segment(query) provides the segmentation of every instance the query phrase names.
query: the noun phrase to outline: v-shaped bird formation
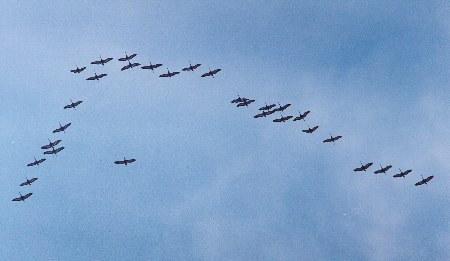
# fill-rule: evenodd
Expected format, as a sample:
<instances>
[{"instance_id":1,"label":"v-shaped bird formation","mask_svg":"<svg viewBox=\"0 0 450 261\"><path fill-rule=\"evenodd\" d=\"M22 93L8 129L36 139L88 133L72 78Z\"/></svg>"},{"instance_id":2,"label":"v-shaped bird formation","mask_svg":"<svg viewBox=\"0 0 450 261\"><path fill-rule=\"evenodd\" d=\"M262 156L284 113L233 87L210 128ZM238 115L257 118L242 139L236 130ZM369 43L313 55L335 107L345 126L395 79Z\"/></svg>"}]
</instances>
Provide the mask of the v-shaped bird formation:
<instances>
[{"instance_id":1,"label":"v-shaped bird formation","mask_svg":"<svg viewBox=\"0 0 450 261\"><path fill-rule=\"evenodd\" d=\"M286 111L291 105L289 102L283 105L274 103L270 104L266 103L258 109L259 112L253 118L267 118L274 114L280 113L272 117L272 122L283 125L289 122L306 122L310 117L311 110L298 111L298 116L290 115ZM48 144L42 145L41 149L45 150L42 154L58 156L56 155L64 150L65 146L58 146L63 141L59 138L54 140L48 139ZM141 63L131 61L138 55L136 53L129 55L125 52L125 56L117 59L120 62L129 62L122 67L120 71L125 71L140 66ZM232 100L231 103L236 104L236 107L248 107L256 101L253 99L246 98L238 96L237 98ZM214 78L221 70L220 68L213 69L209 68L207 71L200 75L201 78L208 77ZM141 70L150 70L153 72L164 65L160 63L153 64L150 60L148 65L141 66ZM189 66L181 69L182 72L194 73L202 64L198 63L192 64L189 61ZM127 166L135 162L137 159L123 157L123 160L115 160L114 164ZM374 164L371 162L364 164L360 162L362 166L354 168L353 172L366 172ZM160 78L171 78L180 74L180 71L171 71L166 67L167 71L159 75ZM323 143L335 143L342 139L342 135L333 136L330 132L330 136L322 140ZM94 70L94 75L86 78L87 81L99 81L109 74L103 73L98 74ZM69 103L62 108L67 109L75 109L83 103L82 99L74 102L71 98ZM70 122L63 124L59 123L59 127L53 130L53 133L65 133L67 129L71 126ZM111 57L103 59L101 56L100 59L91 62L92 65L100 65L104 66L113 60ZM313 135L320 126L314 124L312 128L307 124L308 128L302 128L301 131L307 134ZM35 156L34 160L26 165L29 167L39 166L45 162L46 158L37 159ZM373 174L387 174L393 165L381 166ZM427 185L434 176L430 176L426 178L422 177L414 186ZM20 196L13 199L12 201L24 201L34 194L32 192L23 195L19 192ZM39 179L35 177L24 181L19 185L22 187L30 186ZM402 172L400 168L400 172L392 176L396 178L400 177L404 178L413 171L410 169ZM76 74L81 74L86 70L86 66L82 67L77 67L69 71Z\"/></svg>"}]
</instances>

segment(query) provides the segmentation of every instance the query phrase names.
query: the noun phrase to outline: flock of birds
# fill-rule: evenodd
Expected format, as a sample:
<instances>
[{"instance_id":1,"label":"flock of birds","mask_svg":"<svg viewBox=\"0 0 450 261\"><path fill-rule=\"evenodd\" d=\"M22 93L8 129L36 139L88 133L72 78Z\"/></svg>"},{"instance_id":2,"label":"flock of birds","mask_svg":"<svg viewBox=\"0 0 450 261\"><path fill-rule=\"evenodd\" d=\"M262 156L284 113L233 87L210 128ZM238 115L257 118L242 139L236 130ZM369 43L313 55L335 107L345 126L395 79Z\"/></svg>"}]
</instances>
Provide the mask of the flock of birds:
<instances>
[{"instance_id":1,"label":"flock of birds","mask_svg":"<svg viewBox=\"0 0 450 261\"><path fill-rule=\"evenodd\" d=\"M285 123L295 116L283 116L283 112L292 105L288 103L282 106L277 107L276 104L266 105L258 109L260 112L253 117L256 118L265 118L279 111L282 117L273 119L273 122ZM52 142L49 138L49 143L40 147L44 150L43 155L55 155L62 151L65 147L57 147L61 140L60 138ZM122 67L121 71L133 68L142 65L139 63L131 63L131 60L138 54L133 54L129 56L125 52L125 57L117 59L122 62L128 62L128 64ZM237 107L247 107L256 100L240 97L238 94L238 98L231 101L231 103L237 103ZM115 164L126 166L136 161L136 159L126 159L124 156L123 160L114 161ZM309 109L303 113L299 112L299 116L295 117L292 121L305 121L305 119L310 113ZM159 63L155 64L151 63L140 68L144 70L152 70L153 74L155 69L163 65ZM361 161L361 166L354 169L355 172L367 171L369 167L373 165L372 161L363 165ZM330 138L323 139L323 143L334 143L343 137L341 135L333 137L330 132ZM34 158L33 162L26 165L29 167L38 166L47 160L45 158L39 159ZM104 73L98 75L94 70L94 75L85 79L89 81L94 80L99 80L108 75ZM102 59L100 56L100 60L93 61L91 64L98 65L104 65L114 59L110 58ZM201 77L214 77L221 69L210 70L202 74ZM167 73L160 74L159 77L167 77L171 78L181 72L175 71L171 72L167 67ZM71 124L70 122L64 125L59 124L59 127L52 132L54 133L64 132ZM33 194L32 192L22 195L19 191L20 197L15 198L11 201L24 201ZM73 102L71 99L71 103L65 106L64 109L74 109L84 101L79 101ZM383 168L380 164L381 168L373 172L376 174L387 173L392 166L391 164ZM182 69L182 71L193 71L202 65L190 63L188 67ZM38 178L35 177L31 179L27 178L25 182L21 183L20 186L31 186ZM311 128L308 124L308 128L301 131L308 134L313 134L319 127L318 125ZM416 183L415 186L426 184L434 177L432 175L424 179L422 175L422 180ZM400 173L394 175L395 178L400 177L404 178L413 170L400 171ZM78 68L69 71L78 74L82 73L87 67Z\"/></svg>"},{"instance_id":2,"label":"flock of birds","mask_svg":"<svg viewBox=\"0 0 450 261\"><path fill-rule=\"evenodd\" d=\"M292 105L288 103L282 106L278 102L278 108L276 104L267 105L265 102L265 106L259 108L260 113L256 114L254 118L266 117L276 112L280 112L281 116L282 117L273 119L273 122L286 122L295 116L290 115L288 116L283 116L283 112ZM251 103L255 102L255 100L242 97L238 96L239 97L231 101L231 103L237 103L237 107L248 107ZM373 163L371 162L364 164L361 162L361 167L358 167L353 170L355 172L366 172ZM384 167L380 164L380 169L374 171L374 174L385 174L392 168L392 164ZM299 116L295 117L292 121L304 120L310 113L309 109L303 113L299 111ZM323 139L323 143L333 143L342 138L342 136L337 136L333 137L330 132L330 138ZM428 185L428 182L435 176L431 176L424 178L421 174L422 180L416 183L415 182L415 186L419 186L424 184ZM403 171L399 169L400 172L392 176L395 178L401 177L405 178L405 176L412 172L412 169L407 170ZM308 124L308 129L303 129L302 132L310 134L314 133L319 127L317 125L311 128Z\"/></svg>"},{"instance_id":3,"label":"flock of birds","mask_svg":"<svg viewBox=\"0 0 450 261\"><path fill-rule=\"evenodd\" d=\"M43 154L48 155L55 155L66 148L62 146L57 148L57 145L63 140L59 139L52 142L49 138L49 143L40 148L44 150ZM131 60L138 54L133 54L129 56L125 53L125 57L119 58L118 61L124 62L128 62L128 65L123 66L120 71L122 71L142 65L139 63L131 63ZM114 161L115 164L126 166L136 161L136 159L126 159L124 156L123 160ZM64 106L64 109L75 109L84 101L78 100L80 101L73 102L71 98L71 103ZM94 75L85 79L89 81L94 80L100 81L99 80L108 75L104 73L98 75L94 70ZM27 164L27 167L38 166L47 160L46 158L36 159L35 157L33 162ZM153 74L155 69L162 66L162 64L154 64L150 63L151 64L140 67L144 70L152 70ZM114 59L110 58L102 59L100 56L100 60L93 61L91 64L96 65L104 65ZM214 75L218 73L222 69L215 69L213 70L209 69L209 71L202 74L201 77L207 77L212 76L214 79ZM163 73L158 77L167 77L171 78L180 73L176 71L172 72L167 67L167 73ZM24 201L34 193L29 192L23 196L19 191L19 197L13 199L12 201ZM52 132L54 133L64 132L71 124L70 122L62 126L59 122L59 127ZM38 178L35 177L30 179L26 178L26 181L20 184L20 186L31 186ZM193 65L190 63L188 67L182 69L182 71L193 71L202 65L198 64ZM83 67L79 68L77 65L77 68L69 71L78 74L82 73L87 67Z\"/></svg>"},{"instance_id":4,"label":"flock of birds","mask_svg":"<svg viewBox=\"0 0 450 261\"><path fill-rule=\"evenodd\" d=\"M122 71L142 65L139 63L131 63L130 59L131 60L138 54L133 54L129 56L125 53L125 57L119 58L118 61L127 61L128 65L123 66L120 71ZM100 65L104 65L114 59L112 58L108 58L102 59L100 56L100 60L93 61L91 64ZM150 61L150 65L142 66L141 69L148 70L152 70L152 72L159 67L163 65L159 63L153 65ZM95 71L93 76L86 78L86 80L95 80L99 81L99 80L104 77L108 75L104 73L98 75ZM214 75L218 73L222 69L217 69L211 70L201 75L201 77L205 77L212 76L214 79ZM167 73L164 73L158 76L161 77L168 77L170 78L180 73L176 71L172 72L167 68ZM189 67L183 68L182 71L193 71L202 65L200 64L196 64L194 65L190 64ZM76 69L71 70L71 72L76 73L80 73L86 69L86 67L79 68L78 65Z\"/></svg>"}]
</instances>

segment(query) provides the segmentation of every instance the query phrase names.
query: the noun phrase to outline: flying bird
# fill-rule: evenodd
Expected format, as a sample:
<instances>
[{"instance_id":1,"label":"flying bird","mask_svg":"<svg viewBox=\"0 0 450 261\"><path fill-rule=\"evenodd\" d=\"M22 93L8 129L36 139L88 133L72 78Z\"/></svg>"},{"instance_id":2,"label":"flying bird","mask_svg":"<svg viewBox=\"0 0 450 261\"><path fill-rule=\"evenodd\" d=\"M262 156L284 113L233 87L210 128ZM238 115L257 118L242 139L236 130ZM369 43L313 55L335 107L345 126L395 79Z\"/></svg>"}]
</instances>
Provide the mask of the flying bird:
<instances>
[{"instance_id":1,"label":"flying bird","mask_svg":"<svg viewBox=\"0 0 450 261\"><path fill-rule=\"evenodd\" d=\"M254 118L266 117L267 116L273 114L273 111L265 111L261 112L261 113L254 116Z\"/></svg>"},{"instance_id":2,"label":"flying bird","mask_svg":"<svg viewBox=\"0 0 450 261\"><path fill-rule=\"evenodd\" d=\"M317 130L317 128L320 126L316 126L312 128L311 129L308 125L308 129L302 130L302 132L308 133L312 133Z\"/></svg>"},{"instance_id":3,"label":"flying bird","mask_svg":"<svg viewBox=\"0 0 450 261\"><path fill-rule=\"evenodd\" d=\"M87 68L85 67L79 68L77 67L76 69L70 70L71 72L76 73L80 73Z\"/></svg>"},{"instance_id":4,"label":"flying bird","mask_svg":"<svg viewBox=\"0 0 450 261\"><path fill-rule=\"evenodd\" d=\"M326 143L333 142L333 143L341 138L342 138L342 136L338 136L334 137L331 135L331 132L330 135L331 137L327 139L323 140L323 143Z\"/></svg>"},{"instance_id":5,"label":"flying bird","mask_svg":"<svg viewBox=\"0 0 450 261\"><path fill-rule=\"evenodd\" d=\"M391 168L392 168L392 165L389 165L385 167L382 167L381 163L380 165L381 169L377 170L373 173L378 174L384 173L385 175L387 171Z\"/></svg>"},{"instance_id":6,"label":"flying bird","mask_svg":"<svg viewBox=\"0 0 450 261\"><path fill-rule=\"evenodd\" d=\"M401 169L398 170L401 172L392 176L396 178L398 177L402 177L405 178L405 176L409 174L411 171L412 173L412 169L407 170L403 172L402 173Z\"/></svg>"},{"instance_id":7,"label":"flying bird","mask_svg":"<svg viewBox=\"0 0 450 261\"><path fill-rule=\"evenodd\" d=\"M153 74L154 73L154 69L158 68L159 67L163 65L161 64L156 64L152 65L151 61L150 63L151 64L147 66L143 66L140 68L148 70L152 70Z\"/></svg>"},{"instance_id":8,"label":"flying bird","mask_svg":"<svg viewBox=\"0 0 450 261\"><path fill-rule=\"evenodd\" d=\"M272 104L270 105L264 104L266 105L260 108L259 109L259 110L263 110L263 111L272 109L272 108L276 106L276 104Z\"/></svg>"},{"instance_id":9,"label":"flying bird","mask_svg":"<svg viewBox=\"0 0 450 261\"><path fill-rule=\"evenodd\" d=\"M22 195L19 191L20 197L16 198L15 198L11 201L25 201L25 199L26 199L32 195L34 193L29 193L25 195Z\"/></svg>"},{"instance_id":10,"label":"flying bird","mask_svg":"<svg viewBox=\"0 0 450 261\"><path fill-rule=\"evenodd\" d=\"M355 172L366 171L369 167L373 165L373 164L371 161L370 163L364 164L361 163L361 167L355 168L353 171Z\"/></svg>"},{"instance_id":11,"label":"flying bird","mask_svg":"<svg viewBox=\"0 0 450 261\"><path fill-rule=\"evenodd\" d=\"M133 63L129 62L129 64L121 68L121 71L123 71L131 68L136 67L140 65L140 63Z\"/></svg>"},{"instance_id":12,"label":"flying bird","mask_svg":"<svg viewBox=\"0 0 450 261\"><path fill-rule=\"evenodd\" d=\"M159 77L168 77L170 78L180 73L181 72L170 72L168 69L168 72L164 74L159 75Z\"/></svg>"},{"instance_id":13,"label":"flying bird","mask_svg":"<svg viewBox=\"0 0 450 261\"><path fill-rule=\"evenodd\" d=\"M27 185L32 186L30 185L38 179L39 178L31 178L33 179L29 180L28 179L24 182L20 184L20 186L24 186Z\"/></svg>"},{"instance_id":14,"label":"flying bird","mask_svg":"<svg viewBox=\"0 0 450 261\"><path fill-rule=\"evenodd\" d=\"M214 75L218 73L218 72L222 70L220 69L217 69L210 71L201 75L201 77L205 77L212 76L214 79Z\"/></svg>"},{"instance_id":15,"label":"flying bird","mask_svg":"<svg viewBox=\"0 0 450 261\"><path fill-rule=\"evenodd\" d=\"M426 178L423 178L423 176L421 176L422 178L422 180L416 183L415 186L419 186L424 184L428 185L427 184L431 179L433 179L434 176L430 176Z\"/></svg>"},{"instance_id":16,"label":"flying bird","mask_svg":"<svg viewBox=\"0 0 450 261\"><path fill-rule=\"evenodd\" d=\"M52 148L61 142L61 140L57 140L53 142L50 141L50 138L49 140L49 144L42 146L41 149L48 149Z\"/></svg>"},{"instance_id":17,"label":"flying bird","mask_svg":"<svg viewBox=\"0 0 450 261\"><path fill-rule=\"evenodd\" d=\"M200 66L201 66L201 64L197 64L193 65L190 63L189 67L183 68L182 71L192 71L192 72Z\"/></svg>"},{"instance_id":18,"label":"flying bird","mask_svg":"<svg viewBox=\"0 0 450 261\"><path fill-rule=\"evenodd\" d=\"M126 54L125 57L117 59L120 61L128 61L134 58L137 54L133 54L129 56L128 57L127 53L124 54Z\"/></svg>"},{"instance_id":19,"label":"flying bird","mask_svg":"<svg viewBox=\"0 0 450 261\"><path fill-rule=\"evenodd\" d=\"M65 132L65 130L72 124L70 123L66 124L63 126L61 126L61 123L59 123L60 127L54 130L53 133L61 132L61 131Z\"/></svg>"},{"instance_id":20,"label":"flying bird","mask_svg":"<svg viewBox=\"0 0 450 261\"><path fill-rule=\"evenodd\" d=\"M80 101L74 102L71 100L71 104L69 104L65 106L64 105L64 109L68 109L71 108L75 109L78 105L82 103L84 101Z\"/></svg>"},{"instance_id":21,"label":"flying bird","mask_svg":"<svg viewBox=\"0 0 450 261\"><path fill-rule=\"evenodd\" d=\"M36 166L34 165L40 166L38 165L42 163L47 159L43 158L39 160L38 160L35 158L34 157L35 161L28 164L26 165L30 167L31 166Z\"/></svg>"},{"instance_id":22,"label":"flying bird","mask_svg":"<svg viewBox=\"0 0 450 261\"><path fill-rule=\"evenodd\" d=\"M290 104L286 104L282 106L279 104L280 107L274 109L273 111L275 112L277 111L284 112L284 110L288 108L288 107L292 105Z\"/></svg>"},{"instance_id":23,"label":"flying bird","mask_svg":"<svg viewBox=\"0 0 450 261\"><path fill-rule=\"evenodd\" d=\"M311 112L309 110L303 113L303 114L299 112L300 115L297 117L292 120L294 121L301 120L305 121L306 116Z\"/></svg>"},{"instance_id":24,"label":"flying bird","mask_svg":"<svg viewBox=\"0 0 450 261\"><path fill-rule=\"evenodd\" d=\"M95 75L90 77L86 78L86 80L95 80L100 81L98 80L104 77L108 75L107 74L103 74L97 75L95 72Z\"/></svg>"},{"instance_id":25,"label":"flying bird","mask_svg":"<svg viewBox=\"0 0 450 261\"><path fill-rule=\"evenodd\" d=\"M285 122L289 120L289 119L293 117L294 116L287 116L283 117L283 116L280 118L274 119L273 122Z\"/></svg>"},{"instance_id":26,"label":"flying bird","mask_svg":"<svg viewBox=\"0 0 450 261\"><path fill-rule=\"evenodd\" d=\"M99 65L99 64L103 65L107 63L112 60L113 60L113 58L109 58L103 59L100 57L100 60L95 61L91 62L91 64L95 64Z\"/></svg>"},{"instance_id":27,"label":"flying bird","mask_svg":"<svg viewBox=\"0 0 450 261\"><path fill-rule=\"evenodd\" d=\"M124 160L116 161L113 163L118 164L124 164L126 166L131 163L135 162L137 160L133 159L129 159L127 160L124 156Z\"/></svg>"}]
</instances>

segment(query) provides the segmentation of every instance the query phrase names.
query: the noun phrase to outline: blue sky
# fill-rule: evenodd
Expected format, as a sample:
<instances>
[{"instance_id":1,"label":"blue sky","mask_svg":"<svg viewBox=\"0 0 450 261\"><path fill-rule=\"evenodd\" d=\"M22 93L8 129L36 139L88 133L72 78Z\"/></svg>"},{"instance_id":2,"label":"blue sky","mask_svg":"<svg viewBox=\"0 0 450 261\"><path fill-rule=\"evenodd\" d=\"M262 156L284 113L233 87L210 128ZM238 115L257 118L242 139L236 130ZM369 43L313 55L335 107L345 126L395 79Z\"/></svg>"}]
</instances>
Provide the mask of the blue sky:
<instances>
[{"instance_id":1,"label":"blue sky","mask_svg":"<svg viewBox=\"0 0 450 261\"><path fill-rule=\"evenodd\" d=\"M26 2L3 1L0 5L0 46L2 50L1 125L2 162L0 214L0 259L7 260L450 260L449 150L449 62L450 5L444 1L413 2L311 1L229 1L220 4L207 1L127 1ZM257 109L265 103L292 103L286 115L311 109L307 122L272 123L270 119L254 119ZM42 154L40 148L48 139L61 139L66 149L39 167L27 168L26 164ZM137 68L121 72L122 63L116 61L126 53L137 53L136 62L165 64L154 74ZM388 175L357 174L352 171L361 161L394 166ZM182 73L171 79L157 78L165 69L180 70L190 62L203 64L195 73ZM248 108L237 108L229 102L239 95L257 100ZM428 187L414 187L421 174L436 176ZM24 203L10 201L19 191L35 193ZM391 177L398 168L414 170L407 178L398 180ZM116 58L103 67L88 64L100 56ZM199 78L209 68L223 68L215 79ZM137 162L127 167L112 164L125 156L136 158ZM333 146L320 142L331 133L344 138ZM98 83L85 81L93 72L109 74ZM77 110L62 110L71 99L84 101ZM52 134L58 123L72 122L66 133ZM308 125L321 125L314 135L300 133ZM29 188L18 187L28 177L40 178ZM88 66L81 75L69 73L76 66Z\"/></svg>"}]
</instances>

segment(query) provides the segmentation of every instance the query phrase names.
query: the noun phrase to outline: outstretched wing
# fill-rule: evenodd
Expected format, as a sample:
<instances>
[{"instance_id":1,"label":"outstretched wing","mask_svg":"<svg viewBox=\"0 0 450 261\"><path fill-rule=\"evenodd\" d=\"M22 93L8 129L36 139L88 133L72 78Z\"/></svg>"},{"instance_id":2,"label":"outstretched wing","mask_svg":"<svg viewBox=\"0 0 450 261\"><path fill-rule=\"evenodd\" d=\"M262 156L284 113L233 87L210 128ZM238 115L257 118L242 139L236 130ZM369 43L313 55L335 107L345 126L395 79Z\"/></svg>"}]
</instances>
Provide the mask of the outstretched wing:
<instances>
[{"instance_id":1,"label":"outstretched wing","mask_svg":"<svg viewBox=\"0 0 450 261\"><path fill-rule=\"evenodd\" d=\"M33 166L37 164L37 162L34 162L27 164L27 166Z\"/></svg>"},{"instance_id":2,"label":"outstretched wing","mask_svg":"<svg viewBox=\"0 0 450 261\"><path fill-rule=\"evenodd\" d=\"M342 136L336 136L334 139L334 141L336 141L342 138Z\"/></svg>"},{"instance_id":3,"label":"outstretched wing","mask_svg":"<svg viewBox=\"0 0 450 261\"><path fill-rule=\"evenodd\" d=\"M430 176L426 178L425 181L425 182L429 182L434 176Z\"/></svg>"},{"instance_id":4,"label":"outstretched wing","mask_svg":"<svg viewBox=\"0 0 450 261\"><path fill-rule=\"evenodd\" d=\"M82 103L84 101L78 101L74 103L73 102L72 106L75 107Z\"/></svg>"},{"instance_id":5,"label":"outstretched wing","mask_svg":"<svg viewBox=\"0 0 450 261\"><path fill-rule=\"evenodd\" d=\"M46 160L45 158L38 160L37 163L40 164Z\"/></svg>"},{"instance_id":6,"label":"outstretched wing","mask_svg":"<svg viewBox=\"0 0 450 261\"><path fill-rule=\"evenodd\" d=\"M31 196L33 193L29 193L27 194L22 197L23 199L24 200Z\"/></svg>"},{"instance_id":7,"label":"outstretched wing","mask_svg":"<svg viewBox=\"0 0 450 261\"><path fill-rule=\"evenodd\" d=\"M125 161L128 163L126 164L131 163L132 163L136 161L135 159L130 159Z\"/></svg>"},{"instance_id":8,"label":"outstretched wing","mask_svg":"<svg viewBox=\"0 0 450 261\"><path fill-rule=\"evenodd\" d=\"M104 77L108 75L106 74L101 74L97 76L99 79Z\"/></svg>"},{"instance_id":9,"label":"outstretched wing","mask_svg":"<svg viewBox=\"0 0 450 261\"><path fill-rule=\"evenodd\" d=\"M364 168L362 167L357 167L359 168L355 168L354 171L354 172L363 171L364 171Z\"/></svg>"},{"instance_id":10,"label":"outstretched wing","mask_svg":"<svg viewBox=\"0 0 450 261\"><path fill-rule=\"evenodd\" d=\"M425 184L425 180L422 180L418 182L414 185L417 186Z\"/></svg>"},{"instance_id":11,"label":"outstretched wing","mask_svg":"<svg viewBox=\"0 0 450 261\"><path fill-rule=\"evenodd\" d=\"M172 72L168 75L173 76L178 74L181 72Z\"/></svg>"},{"instance_id":12,"label":"outstretched wing","mask_svg":"<svg viewBox=\"0 0 450 261\"><path fill-rule=\"evenodd\" d=\"M258 114L254 116L254 118L258 118L266 116L262 113L260 114Z\"/></svg>"},{"instance_id":13,"label":"outstretched wing","mask_svg":"<svg viewBox=\"0 0 450 261\"><path fill-rule=\"evenodd\" d=\"M281 112L282 111L289 107L290 106L292 105L290 104L285 104L285 105L280 107Z\"/></svg>"},{"instance_id":14,"label":"outstretched wing","mask_svg":"<svg viewBox=\"0 0 450 261\"><path fill-rule=\"evenodd\" d=\"M64 110L65 109L73 108L73 105L71 104L64 106Z\"/></svg>"},{"instance_id":15,"label":"outstretched wing","mask_svg":"<svg viewBox=\"0 0 450 261\"><path fill-rule=\"evenodd\" d=\"M96 80L96 77L95 76L91 76L91 77L86 78L86 80Z\"/></svg>"},{"instance_id":16,"label":"outstretched wing","mask_svg":"<svg viewBox=\"0 0 450 261\"><path fill-rule=\"evenodd\" d=\"M102 63L102 61L100 60L98 61L94 61L90 63L93 64L97 64L97 65Z\"/></svg>"},{"instance_id":17,"label":"outstretched wing","mask_svg":"<svg viewBox=\"0 0 450 261\"><path fill-rule=\"evenodd\" d=\"M163 74L159 75L159 77L169 77L172 75L168 73Z\"/></svg>"},{"instance_id":18,"label":"outstretched wing","mask_svg":"<svg viewBox=\"0 0 450 261\"><path fill-rule=\"evenodd\" d=\"M216 69L211 72L213 75L219 72L220 71L222 70L220 69Z\"/></svg>"},{"instance_id":19,"label":"outstretched wing","mask_svg":"<svg viewBox=\"0 0 450 261\"><path fill-rule=\"evenodd\" d=\"M201 77L213 76L211 75L213 75L212 72L208 72L201 75Z\"/></svg>"},{"instance_id":20,"label":"outstretched wing","mask_svg":"<svg viewBox=\"0 0 450 261\"><path fill-rule=\"evenodd\" d=\"M284 117L284 120L286 121L292 118L294 116L288 116Z\"/></svg>"},{"instance_id":21,"label":"outstretched wing","mask_svg":"<svg viewBox=\"0 0 450 261\"><path fill-rule=\"evenodd\" d=\"M118 164L125 164L125 161L116 161L113 163Z\"/></svg>"},{"instance_id":22,"label":"outstretched wing","mask_svg":"<svg viewBox=\"0 0 450 261\"><path fill-rule=\"evenodd\" d=\"M324 143L331 142L334 140L330 138L327 139L323 140Z\"/></svg>"},{"instance_id":23,"label":"outstretched wing","mask_svg":"<svg viewBox=\"0 0 450 261\"><path fill-rule=\"evenodd\" d=\"M32 183L38 179L39 178L32 178L32 179L28 181L31 183Z\"/></svg>"},{"instance_id":24,"label":"outstretched wing","mask_svg":"<svg viewBox=\"0 0 450 261\"><path fill-rule=\"evenodd\" d=\"M61 147L57 149L54 151L55 154L63 150L65 147Z\"/></svg>"},{"instance_id":25,"label":"outstretched wing","mask_svg":"<svg viewBox=\"0 0 450 261\"><path fill-rule=\"evenodd\" d=\"M368 163L364 165L364 168L367 169L374 164L372 163Z\"/></svg>"},{"instance_id":26,"label":"outstretched wing","mask_svg":"<svg viewBox=\"0 0 450 261\"><path fill-rule=\"evenodd\" d=\"M114 59L112 58L106 58L106 60L105 58L103 62L106 63Z\"/></svg>"},{"instance_id":27,"label":"outstretched wing","mask_svg":"<svg viewBox=\"0 0 450 261\"><path fill-rule=\"evenodd\" d=\"M273 122L282 122L283 120L283 118L278 118L280 119L274 119Z\"/></svg>"},{"instance_id":28,"label":"outstretched wing","mask_svg":"<svg viewBox=\"0 0 450 261\"><path fill-rule=\"evenodd\" d=\"M20 201L23 199L20 197L16 198L15 198L11 201Z\"/></svg>"}]
</instances>

